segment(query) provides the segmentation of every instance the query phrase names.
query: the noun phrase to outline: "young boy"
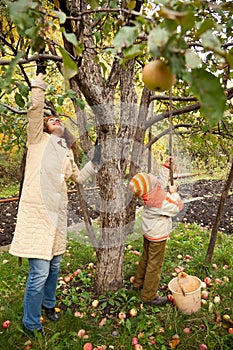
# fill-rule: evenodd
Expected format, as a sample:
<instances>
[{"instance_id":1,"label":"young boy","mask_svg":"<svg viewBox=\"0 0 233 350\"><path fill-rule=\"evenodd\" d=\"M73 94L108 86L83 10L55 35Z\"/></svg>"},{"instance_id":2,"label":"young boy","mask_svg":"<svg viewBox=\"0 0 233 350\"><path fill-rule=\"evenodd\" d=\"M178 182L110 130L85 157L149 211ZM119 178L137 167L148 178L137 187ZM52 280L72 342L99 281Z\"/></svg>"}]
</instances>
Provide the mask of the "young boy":
<instances>
[{"instance_id":1,"label":"young boy","mask_svg":"<svg viewBox=\"0 0 233 350\"><path fill-rule=\"evenodd\" d=\"M167 161L162 167L159 177L151 174L143 173L136 174L131 180L129 186L135 196L142 198L144 205L142 216L142 233L144 237L143 252L134 279L134 289L141 289L141 299L145 304L156 305L158 306L163 305L167 302L167 297L160 297L157 292L159 283L161 278L161 272L164 260L166 242L172 229L172 217L178 214L184 207L175 185L169 187L169 192L166 192L164 188L169 176L169 166Z\"/></svg>"}]
</instances>

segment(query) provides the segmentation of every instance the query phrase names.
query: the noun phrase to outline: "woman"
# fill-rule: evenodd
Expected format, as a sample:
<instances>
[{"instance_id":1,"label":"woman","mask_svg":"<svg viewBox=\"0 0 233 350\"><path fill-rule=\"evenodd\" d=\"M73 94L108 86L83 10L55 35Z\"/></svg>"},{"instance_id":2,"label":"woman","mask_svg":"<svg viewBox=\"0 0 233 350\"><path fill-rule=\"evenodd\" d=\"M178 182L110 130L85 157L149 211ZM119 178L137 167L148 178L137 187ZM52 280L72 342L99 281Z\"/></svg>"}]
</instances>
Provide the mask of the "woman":
<instances>
[{"instance_id":1,"label":"woman","mask_svg":"<svg viewBox=\"0 0 233 350\"><path fill-rule=\"evenodd\" d=\"M41 316L41 309L44 308L48 318L53 321L58 321L58 316L55 311L56 295L56 288L62 255L66 250L67 227L67 193L66 180L70 178L81 185L89 177L96 173L95 164L91 161L86 164L83 169L79 170L75 162L72 150L68 148L63 137L65 128L61 120L54 116L46 118L43 117L44 96L47 85L43 80L43 74L40 73L32 83L31 98L31 104L28 111L27 144L27 154L24 180L19 204L16 228L10 249L10 253L15 256L28 258L30 268L24 298L24 306L23 325L29 332L42 331Z\"/></svg>"}]
</instances>

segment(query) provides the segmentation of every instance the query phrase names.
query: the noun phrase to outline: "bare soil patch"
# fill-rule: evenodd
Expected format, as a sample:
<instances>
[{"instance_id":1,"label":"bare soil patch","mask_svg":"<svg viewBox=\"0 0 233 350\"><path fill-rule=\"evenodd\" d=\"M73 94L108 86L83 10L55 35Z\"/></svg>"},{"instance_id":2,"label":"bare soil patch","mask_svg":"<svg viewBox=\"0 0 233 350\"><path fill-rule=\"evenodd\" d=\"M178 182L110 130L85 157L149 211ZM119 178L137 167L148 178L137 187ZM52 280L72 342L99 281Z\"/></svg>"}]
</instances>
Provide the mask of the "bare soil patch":
<instances>
[{"instance_id":1,"label":"bare soil patch","mask_svg":"<svg viewBox=\"0 0 233 350\"><path fill-rule=\"evenodd\" d=\"M185 204L185 215L180 219L184 222L201 224L204 227L212 227L215 219L220 198L225 181L209 180L200 180L193 183L192 196L198 198L198 199ZM16 222L18 205L18 201L11 201L13 202L0 203L0 246L9 245L12 240ZM223 215L220 224L219 230L228 234L233 234L233 200L232 187L225 203ZM69 195L68 224L82 222L83 218L79 203L77 200L77 195L70 193ZM98 213L94 210L91 204L88 209L91 217L94 218L98 216ZM93 191L87 191L87 200L89 204L93 202Z\"/></svg>"}]
</instances>

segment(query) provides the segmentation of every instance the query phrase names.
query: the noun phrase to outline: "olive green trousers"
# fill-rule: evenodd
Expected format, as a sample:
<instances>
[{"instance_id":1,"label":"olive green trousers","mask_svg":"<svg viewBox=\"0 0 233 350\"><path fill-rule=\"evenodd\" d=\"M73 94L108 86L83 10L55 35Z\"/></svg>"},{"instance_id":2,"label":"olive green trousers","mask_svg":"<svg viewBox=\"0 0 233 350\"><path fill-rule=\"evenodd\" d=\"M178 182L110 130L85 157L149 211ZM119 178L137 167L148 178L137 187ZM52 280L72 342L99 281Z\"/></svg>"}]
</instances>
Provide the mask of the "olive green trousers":
<instances>
[{"instance_id":1,"label":"olive green trousers","mask_svg":"<svg viewBox=\"0 0 233 350\"><path fill-rule=\"evenodd\" d=\"M164 260L165 251L166 247L166 240L160 242L156 242L150 241L144 238L143 251L136 273L134 280L134 287L138 288L142 287L141 293L141 297L142 301L151 301L155 299L157 295L157 292L161 277L161 273Z\"/></svg>"}]
</instances>

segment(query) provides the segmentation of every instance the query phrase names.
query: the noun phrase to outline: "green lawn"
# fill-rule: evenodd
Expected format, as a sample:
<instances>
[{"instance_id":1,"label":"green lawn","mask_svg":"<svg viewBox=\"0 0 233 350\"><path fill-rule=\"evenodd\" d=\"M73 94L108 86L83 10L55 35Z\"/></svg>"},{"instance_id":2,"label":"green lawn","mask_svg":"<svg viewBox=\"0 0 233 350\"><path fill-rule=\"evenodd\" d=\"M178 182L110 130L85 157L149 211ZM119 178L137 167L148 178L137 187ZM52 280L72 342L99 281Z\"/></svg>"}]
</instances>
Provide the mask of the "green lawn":
<instances>
[{"instance_id":1,"label":"green lawn","mask_svg":"<svg viewBox=\"0 0 233 350\"><path fill-rule=\"evenodd\" d=\"M132 345L132 338L137 338L138 343L142 345L141 349L158 349L162 350L176 348L180 350L199 350L201 344L205 344L208 350L228 350L233 349L233 334L229 333L233 326L233 286L232 279L233 253L232 236L219 233L212 261L210 265L205 264L205 257L209 241L210 231L204 229L197 225L180 224L174 230L168 243L160 288L160 294L169 294L167 286L170 281L180 269L184 269L187 274L198 276L203 282L206 276L211 277L212 285L205 288L209 293L205 303L198 312L188 315L179 311L171 302L164 307L154 307L143 305L140 299L140 293L131 289L130 277L134 275L139 257L134 251L142 251L142 239L139 233L135 234L134 238L126 243L124 268L125 272L123 289L106 295L96 296L93 288L95 273L95 253L91 246L79 242L72 233L67 243L67 251L64 255L57 292L57 306L60 310L61 319L56 324L44 319L44 327L47 339L47 345L39 334L35 339L27 336L23 331L21 321L23 309L23 298L28 269L27 260L23 259L22 267L18 266L17 258L10 255L6 252L0 253L0 269L1 273L0 294L0 323L10 319L9 328L0 330L0 349L4 350L15 349L45 349L52 350L69 349L82 350L85 343L91 342L94 349L134 350L141 347ZM130 309L136 309L136 316L130 316ZM126 319L119 319L119 312L125 313ZM64 277L72 275L72 280L65 282ZM76 277L72 273L78 269L82 270ZM92 305L94 300L98 300L98 305ZM216 296L220 296L220 302L216 302Z\"/></svg>"}]
</instances>

